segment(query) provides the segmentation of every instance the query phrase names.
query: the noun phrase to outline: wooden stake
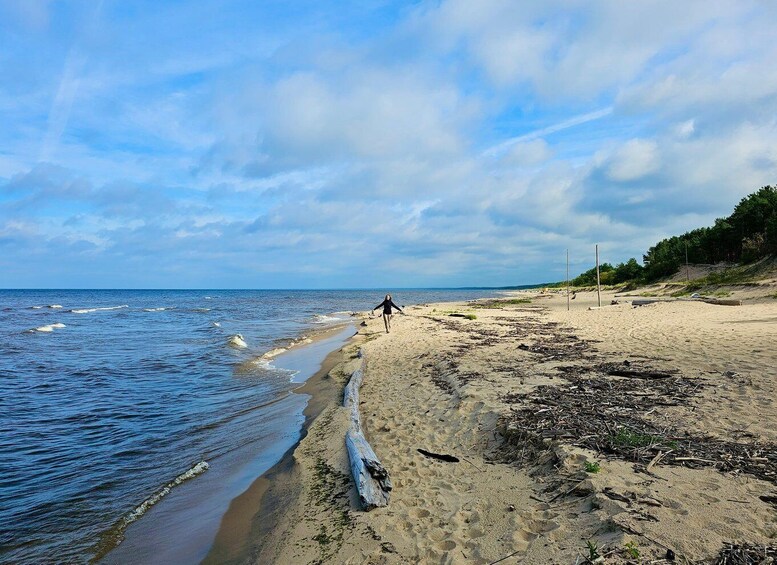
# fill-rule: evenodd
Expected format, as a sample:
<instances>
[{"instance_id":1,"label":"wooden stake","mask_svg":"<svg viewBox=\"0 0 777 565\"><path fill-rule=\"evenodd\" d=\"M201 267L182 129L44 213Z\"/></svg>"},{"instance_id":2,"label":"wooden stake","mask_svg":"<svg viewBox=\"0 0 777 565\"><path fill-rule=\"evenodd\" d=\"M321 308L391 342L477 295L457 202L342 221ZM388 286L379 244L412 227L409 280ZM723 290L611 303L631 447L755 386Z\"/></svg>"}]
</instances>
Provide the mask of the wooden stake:
<instances>
[{"instance_id":1,"label":"wooden stake","mask_svg":"<svg viewBox=\"0 0 777 565\"><path fill-rule=\"evenodd\" d=\"M567 300L568 312L570 309L570 291L569 268L569 251L567 248L566 253L566 276L567 296Z\"/></svg>"},{"instance_id":2,"label":"wooden stake","mask_svg":"<svg viewBox=\"0 0 777 565\"><path fill-rule=\"evenodd\" d=\"M601 307L601 300L600 279L599 253L598 244L596 244L596 268L597 286L598 306Z\"/></svg>"}]
</instances>

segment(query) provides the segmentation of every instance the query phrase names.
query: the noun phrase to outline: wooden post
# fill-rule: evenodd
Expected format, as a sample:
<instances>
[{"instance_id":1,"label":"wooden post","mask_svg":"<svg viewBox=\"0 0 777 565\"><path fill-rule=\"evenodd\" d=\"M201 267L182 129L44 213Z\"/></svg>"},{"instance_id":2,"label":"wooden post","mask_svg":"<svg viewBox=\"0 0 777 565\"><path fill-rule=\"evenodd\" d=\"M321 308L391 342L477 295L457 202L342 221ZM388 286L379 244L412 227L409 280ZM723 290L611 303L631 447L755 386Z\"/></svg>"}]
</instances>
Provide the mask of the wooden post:
<instances>
[{"instance_id":1,"label":"wooden post","mask_svg":"<svg viewBox=\"0 0 777 565\"><path fill-rule=\"evenodd\" d=\"M689 274L688 253L688 245L686 240L685 245L685 252L686 272L686 281L689 282L690 278L689 279Z\"/></svg>"},{"instance_id":2,"label":"wooden post","mask_svg":"<svg viewBox=\"0 0 777 565\"><path fill-rule=\"evenodd\" d=\"M599 256L598 244L596 244L596 268L597 286L598 306L601 307L601 302L600 279Z\"/></svg>"},{"instance_id":3,"label":"wooden post","mask_svg":"<svg viewBox=\"0 0 777 565\"><path fill-rule=\"evenodd\" d=\"M569 251L567 248L566 255L566 276L567 296L567 300L568 312L570 309L570 292L569 269Z\"/></svg>"}]
</instances>

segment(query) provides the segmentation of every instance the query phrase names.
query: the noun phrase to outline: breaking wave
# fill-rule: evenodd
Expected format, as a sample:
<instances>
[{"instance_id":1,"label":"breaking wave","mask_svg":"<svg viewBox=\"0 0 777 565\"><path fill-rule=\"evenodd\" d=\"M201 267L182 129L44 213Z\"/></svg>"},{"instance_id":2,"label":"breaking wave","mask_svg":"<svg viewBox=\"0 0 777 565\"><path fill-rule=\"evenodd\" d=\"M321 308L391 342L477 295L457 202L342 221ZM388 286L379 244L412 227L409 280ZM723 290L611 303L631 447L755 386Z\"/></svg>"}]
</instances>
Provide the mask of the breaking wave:
<instances>
[{"instance_id":1,"label":"breaking wave","mask_svg":"<svg viewBox=\"0 0 777 565\"><path fill-rule=\"evenodd\" d=\"M313 317L313 323L320 324L329 324L343 321L348 318L331 315L324 315L318 314Z\"/></svg>"},{"instance_id":2,"label":"breaking wave","mask_svg":"<svg viewBox=\"0 0 777 565\"><path fill-rule=\"evenodd\" d=\"M128 308L128 305L120 305L122 306L106 307L101 307L82 309L72 309L68 311L71 313L80 314L84 314L99 311L104 311Z\"/></svg>"},{"instance_id":3,"label":"breaking wave","mask_svg":"<svg viewBox=\"0 0 777 565\"><path fill-rule=\"evenodd\" d=\"M27 331L31 332L50 333L54 331L54 329L66 328L66 325L62 323L53 323L55 324L50 324L38 327Z\"/></svg>"},{"instance_id":4,"label":"breaking wave","mask_svg":"<svg viewBox=\"0 0 777 565\"><path fill-rule=\"evenodd\" d=\"M248 346L241 334L236 334L229 337L227 344L233 347L243 348L247 348Z\"/></svg>"},{"instance_id":5,"label":"breaking wave","mask_svg":"<svg viewBox=\"0 0 777 565\"><path fill-rule=\"evenodd\" d=\"M153 506L157 503L165 496L170 493L172 489L186 481L195 477L203 473L209 468L209 464L205 461L201 461L163 487L136 507L130 512L119 520L117 524L107 533L99 545L104 547L98 548L98 557L102 557L111 549L120 544L124 537L124 533L127 527L139 519Z\"/></svg>"}]
</instances>

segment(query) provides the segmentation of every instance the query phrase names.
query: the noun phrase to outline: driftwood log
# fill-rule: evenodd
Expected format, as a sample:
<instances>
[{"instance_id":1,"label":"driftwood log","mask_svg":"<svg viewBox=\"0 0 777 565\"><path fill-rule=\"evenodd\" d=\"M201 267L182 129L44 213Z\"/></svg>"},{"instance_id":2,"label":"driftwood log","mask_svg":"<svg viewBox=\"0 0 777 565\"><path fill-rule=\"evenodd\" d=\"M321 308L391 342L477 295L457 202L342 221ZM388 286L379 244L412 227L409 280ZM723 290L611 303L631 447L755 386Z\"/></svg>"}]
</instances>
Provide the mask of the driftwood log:
<instances>
[{"instance_id":1,"label":"driftwood log","mask_svg":"<svg viewBox=\"0 0 777 565\"><path fill-rule=\"evenodd\" d=\"M350 423L345 439L350 462L350 466L362 506L366 510L388 505L392 485L388 473L379 460L363 434L359 412L359 389L363 381L366 364L366 359L360 349L359 355L362 360L358 369L354 371L348 384L345 388L343 406L350 411Z\"/></svg>"}]
</instances>

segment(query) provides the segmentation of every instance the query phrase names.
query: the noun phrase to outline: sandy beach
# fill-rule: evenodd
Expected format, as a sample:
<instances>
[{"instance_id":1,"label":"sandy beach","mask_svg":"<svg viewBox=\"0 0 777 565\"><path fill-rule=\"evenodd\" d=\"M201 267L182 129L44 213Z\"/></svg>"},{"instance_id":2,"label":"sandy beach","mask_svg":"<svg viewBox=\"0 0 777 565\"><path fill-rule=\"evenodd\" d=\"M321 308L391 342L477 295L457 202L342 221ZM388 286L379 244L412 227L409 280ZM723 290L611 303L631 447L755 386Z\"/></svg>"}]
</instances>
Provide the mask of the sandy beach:
<instances>
[{"instance_id":1,"label":"sandy beach","mask_svg":"<svg viewBox=\"0 0 777 565\"><path fill-rule=\"evenodd\" d=\"M563 293L522 292L507 300L422 305L408 308L406 316L396 316L391 334L384 333L380 318L368 318L328 372L329 393L307 434L258 499L254 533L237 561L261 563L580 563L600 557L606 563L701 562L715 558L727 543L774 545L777 534L776 492L777 412L773 401L777 374L777 300L745 293L742 307L719 306L696 301L675 301L633 307L630 299L603 292L601 310L595 293L578 293L569 310ZM361 361L356 357L360 348L368 361L361 393L361 412L365 435L390 474L394 487L389 505L367 513L359 509L343 439L349 416L335 398ZM419 450L456 456L458 463L445 462L422 455Z\"/></svg>"}]
</instances>

